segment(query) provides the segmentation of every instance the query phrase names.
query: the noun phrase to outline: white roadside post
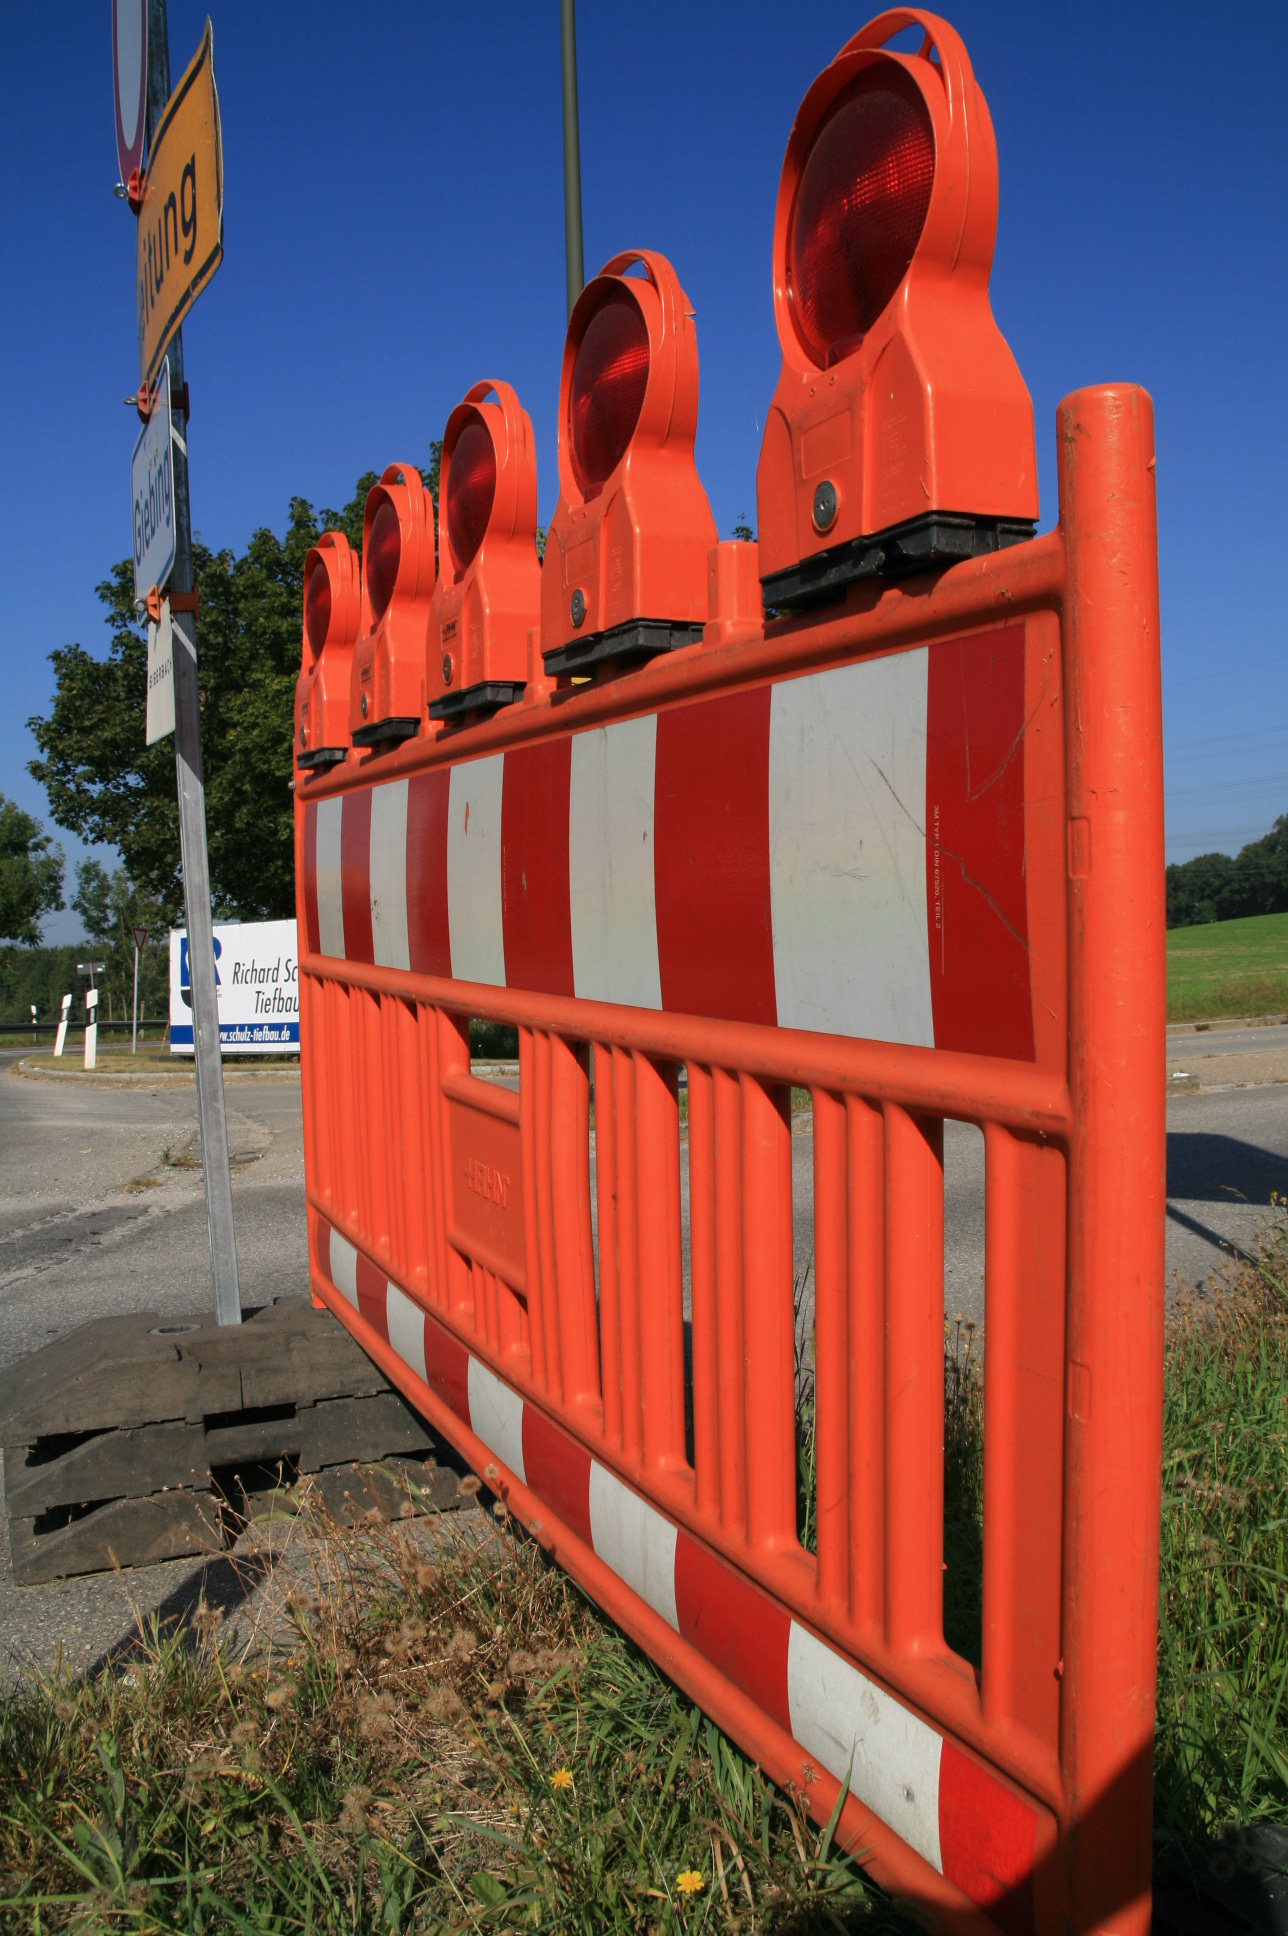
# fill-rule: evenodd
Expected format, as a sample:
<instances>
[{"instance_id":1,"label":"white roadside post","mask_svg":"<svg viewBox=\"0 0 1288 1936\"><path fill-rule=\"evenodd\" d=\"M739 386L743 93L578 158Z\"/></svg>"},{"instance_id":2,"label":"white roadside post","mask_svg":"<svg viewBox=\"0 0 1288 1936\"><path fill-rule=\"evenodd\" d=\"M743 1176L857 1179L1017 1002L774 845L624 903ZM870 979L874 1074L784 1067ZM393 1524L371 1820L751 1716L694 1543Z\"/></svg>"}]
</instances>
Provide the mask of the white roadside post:
<instances>
[{"instance_id":1,"label":"white roadside post","mask_svg":"<svg viewBox=\"0 0 1288 1936\"><path fill-rule=\"evenodd\" d=\"M96 1069L97 1029L97 1009L99 998L99 991L92 986L86 993L85 998L87 1020L84 1041L84 1068L89 1071Z\"/></svg>"},{"instance_id":2,"label":"white roadside post","mask_svg":"<svg viewBox=\"0 0 1288 1936\"><path fill-rule=\"evenodd\" d=\"M30 1004L30 1008L33 1032L33 1046L37 1045L37 1008L35 1004Z\"/></svg>"},{"instance_id":3,"label":"white roadside post","mask_svg":"<svg viewBox=\"0 0 1288 1936\"><path fill-rule=\"evenodd\" d=\"M64 1052L69 1020L69 1013L73 998L69 992L62 997L60 1020L58 1026L54 1054L56 1058L61 1058Z\"/></svg>"}]
</instances>

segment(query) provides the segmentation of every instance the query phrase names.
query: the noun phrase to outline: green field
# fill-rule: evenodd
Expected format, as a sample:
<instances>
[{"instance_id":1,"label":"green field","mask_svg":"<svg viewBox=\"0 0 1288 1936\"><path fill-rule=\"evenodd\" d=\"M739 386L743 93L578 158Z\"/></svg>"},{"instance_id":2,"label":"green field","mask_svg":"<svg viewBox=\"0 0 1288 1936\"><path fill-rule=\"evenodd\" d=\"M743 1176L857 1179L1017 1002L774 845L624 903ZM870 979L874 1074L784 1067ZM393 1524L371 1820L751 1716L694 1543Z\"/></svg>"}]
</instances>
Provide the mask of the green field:
<instances>
[{"instance_id":1,"label":"green field","mask_svg":"<svg viewBox=\"0 0 1288 1936\"><path fill-rule=\"evenodd\" d=\"M1288 912L1175 929L1167 933L1167 1015L1169 1021L1199 1020L1211 1017L1264 1015L1281 1011L1288 1015Z\"/></svg>"}]
</instances>

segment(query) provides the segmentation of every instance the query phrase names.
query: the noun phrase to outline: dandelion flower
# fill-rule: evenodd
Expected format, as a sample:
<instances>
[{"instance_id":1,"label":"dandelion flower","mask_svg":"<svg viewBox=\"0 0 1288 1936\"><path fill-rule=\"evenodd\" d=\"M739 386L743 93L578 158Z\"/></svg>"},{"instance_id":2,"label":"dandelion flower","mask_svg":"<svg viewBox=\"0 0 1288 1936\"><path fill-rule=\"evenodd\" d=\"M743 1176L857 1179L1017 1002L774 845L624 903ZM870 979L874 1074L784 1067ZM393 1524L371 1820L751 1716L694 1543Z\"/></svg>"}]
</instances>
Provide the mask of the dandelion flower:
<instances>
[{"instance_id":1,"label":"dandelion flower","mask_svg":"<svg viewBox=\"0 0 1288 1936\"><path fill-rule=\"evenodd\" d=\"M557 1790L564 1790L573 1788L573 1777L571 1771L564 1766L553 1771L550 1777L550 1785Z\"/></svg>"},{"instance_id":2,"label":"dandelion flower","mask_svg":"<svg viewBox=\"0 0 1288 1936\"><path fill-rule=\"evenodd\" d=\"M676 1885L679 1891L686 1896L695 1894L705 1887L704 1877L696 1870L689 1869L681 1872L677 1877Z\"/></svg>"}]
</instances>

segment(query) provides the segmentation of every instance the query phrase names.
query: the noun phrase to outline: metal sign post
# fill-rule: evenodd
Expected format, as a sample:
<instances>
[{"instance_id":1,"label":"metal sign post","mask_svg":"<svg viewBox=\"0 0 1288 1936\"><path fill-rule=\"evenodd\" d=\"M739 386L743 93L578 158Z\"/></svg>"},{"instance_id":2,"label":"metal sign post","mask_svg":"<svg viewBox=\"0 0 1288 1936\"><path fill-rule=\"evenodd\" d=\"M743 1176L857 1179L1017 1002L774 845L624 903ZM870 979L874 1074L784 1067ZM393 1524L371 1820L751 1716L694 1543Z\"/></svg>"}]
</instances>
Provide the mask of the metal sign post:
<instances>
[{"instance_id":1,"label":"metal sign post","mask_svg":"<svg viewBox=\"0 0 1288 1936\"><path fill-rule=\"evenodd\" d=\"M139 962L142 948L146 945L148 929L141 925L132 927L131 932L134 946L132 1054L137 1054L138 1001Z\"/></svg>"},{"instance_id":2,"label":"metal sign post","mask_svg":"<svg viewBox=\"0 0 1288 1936\"><path fill-rule=\"evenodd\" d=\"M584 285L584 273L575 28L575 0L561 0L561 43L567 302L569 317Z\"/></svg>"},{"instance_id":3,"label":"metal sign post","mask_svg":"<svg viewBox=\"0 0 1288 1936\"><path fill-rule=\"evenodd\" d=\"M176 328L166 349L172 417L172 459L175 557L169 585L172 619L176 770L185 907L189 944L197 1092L216 1322L240 1324L241 1306L233 1217L216 989L196 657L196 603L193 586L187 446L188 400L183 371L181 330ZM170 95L166 0L148 0L147 57L147 119L150 164L153 136L166 116ZM140 376L157 375L155 365Z\"/></svg>"}]
</instances>

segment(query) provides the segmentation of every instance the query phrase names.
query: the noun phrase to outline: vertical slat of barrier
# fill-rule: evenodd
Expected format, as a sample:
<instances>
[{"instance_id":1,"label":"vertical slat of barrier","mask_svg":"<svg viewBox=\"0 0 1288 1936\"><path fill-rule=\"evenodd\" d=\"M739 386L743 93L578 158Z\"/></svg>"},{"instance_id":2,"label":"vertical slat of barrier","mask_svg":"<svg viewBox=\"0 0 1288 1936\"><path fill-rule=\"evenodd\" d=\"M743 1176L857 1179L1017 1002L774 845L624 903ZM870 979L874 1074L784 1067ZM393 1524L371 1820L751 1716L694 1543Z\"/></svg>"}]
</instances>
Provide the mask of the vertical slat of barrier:
<instances>
[{"instance_id":1,"label":"vertical slat of barrier","mask_svg":"<svg viewBox=\"0 0 1288 1936\"><path fill-rule=\"evenodd\" d=\"M557 1315L564 1400L571 1408L598 1402L599 1391L587 1166L589 1123L588 1071L578 1047L556 1036L550 1038L550 1184Z\"/></svg>"},{"instance_id":2,"label":"vertical slat of barrier","mask_svg":"<svg viewBox=\"0 0 1288 1936\"><path fill-rule=\"evenodd\" d=\"M640 1348L640 1298L638 1232L640 1205L636 1103L636 1058L633 1051L614 1049L618 1244L621 1380L623 1425L622 1446L626 1458L637 1461L643 1453L643 1435Z\"/></svg>"},{"instance_id":3,"label":"vertical slat of barrier","mask_svg":"<svg viewBox=\"0 0 1288 1936\"><path fill-rule=\"evenodd\" d=\"M695 1494L698 1512L717 1518L720 1499L719 1446L718 1342L716 1329L715 1130L712 1072L692 1062L688 1063L691 1329L690 1345L693 1376Z\"/></svg>"},{"instance_id":4,"label":"vertical slat of barrier","mask_svg":"<svg viewBox=\"0 0 1288 1936\"><path fill-rule=\"evenodd\" d=\"M358 1128L354 1092L354 1053L352 1043L353 1006L358 993L337 982L329 983L333 1026L329 1033L334 1074L333 1097L333 1120L339 1124L336 1205L342 1222L352 1232L359 1223L359 1203L357 1145Z\"/></svg>"},{"instance_id":5,"label":"vertical slat of barrier","mask_svg":"<svg viewBox=\"0 0 1288 1936\"><path fill-rule=\"evenodd\" d=\"M791 1142L788 1109L782 1090L770 1091L752 1077L741 1077L743 1186L743 1280L745 1303L745 1379L748 1536L752 1548L777 1546L795 1534L794 1360L791 1299L792 1267Z\"/></svg>"},{"instance_id":6,"label":"vertical slat of barrier","mask_svg":"<svg viewBox=\"0 0 1288 1936\"><path fill-rule=\"evenodd\" d=\"M538 1249L547 1390L556 1404L564 1402L565 1388L559 1329L559 1288L556 1265L554 1217L552 1194L552 1112L551 1069L552 1039L543 1029L534 1035L534 1128L533 1163L536 1191Z\"/></svg>"},{"instance_id":7,"label":"vertical slat of barrier","mask_svg":"<svg viewBox=\"0 0 1288 1936\"><path fill-rule=\"evenodd\" d=\"M848 1242L848 1335L850 1615L860 1632L881 1635L885 1618L885 1284L884 1120L880 1111L856 1096L846 1098Z\"/></svg>"},{"instance_id":8,"label":"vertical slat of barrier","mask_svg":"<svg viewBox=\"0 0 1288 1936\"><path fill-rule=\"evenodd\" d=\"M683 1386L683 1344L680 1257L680 1197L677 1074L674 1064L661 1066L645 1055L635 1056L638 1199L636 1245L639 1262L639 1351L644 1465L652 1470L669 1468L685 1461Z\"/></svg>"},{"instance_id":9,"label":"vertical slat of barrier","mask_svg":"<svg viewBox=\"0 0 1288 1936\"><path fill-rule=\"evenodd\" d=\"M846 1115L844 1101L825 1090L811 1090L813 1133L813 1230L816 1506L819 1597L826 1603L846 1604L849 1590L849 1396L851 1373L848 1324Z\"/></svg>"},{"instance_id":10,"label":"vertical slat of barrier","mask_svg":"<svg viewBox=\"0 0 1288 1936\"><path fill-rule=\"evenodd\" d=\"M426 1137L430 1115L424 1081L418 1008L411 1001L396 1002L398 1078L401 1098L402 1188L395 1193L395 1201L402 1199L401 1230L407 1284L423 1297L428 1283L428 1196L431 1184Z\"/></svg>"},{"instance_id":11,"label":"vertical slat of barrier","mask_svg":"<svg viewBox=\"0 0 1288 1936\"><path fill-rule=\"evenodd\" d=\"M469 1072L468 1028L448 1012L438 1011L437 1040L440 1078L436 1112L439 1128L441 1159L438 1167L443 1190L445 1274L447 1308L455 1320L469 1327L478 1321L469 1269L463 1257L445 1237L453 1199L453 1180L450 1174L451 1142L448 1099L443 1092L440 1080L449 1073Z\"/></svg>"},{"instance_id":12,"label":"vertical slat of barrier","mask_svg":"<svg viewBox=\"0 0 1288 1936\"><path fill-rule=\"evenodd\" d=\"M423 1104L427 1126L425 1151L427 1166L425 1197L428 1223L429 1301L439 1309L447 1309L447 1259L445 1191L446 1179L440 1077L440 1017L437 1008L424 1004L417 1009L423 1091Z\"/></svg>"},{"instance_id":13,"label":"vertical slat of barrier","mask_svg":"<svg viewBox=\"0 0 1288 1936\"><path fill-rule=\"evenodd\" d=\"M1068 1925L1086 1931L1144 1932L1149 1927L1162 1393L1165 1172L1165 924L1160 672L1152 403L1143 390L1124 385L1077 392L1057 412L1061 521L1066 547L1066 740L1069 798L1071 1080L1074 1128L1070 1158L1070 1284L1066 1379L1065 1586L1061 1748L1072 1811L1073 1896Z\"/></svg>"},{"instance_id":14,"label":"vertical slat of barrier","mask_svg":"<svg viewBox=\"0 0 1288 1936\"><path fill-rule=\"evenodd\" d=\"M620 1275L622 1243L618 1195L617 1064L614 1050L607 1045L597 1044L594 1051L596 1138L596 1176L599 1283L599 1314L604 1437L609 1445L621 1449L623 1431Z\"/></svg>"},{"instance_id":15,"label":"vertical slat of barrier","mask_svg":"<svg viewBox=\"0 0 1288 1936\"><path fill-rule=\"evenodd\" d=\"M1021 1285L1019 1215L1020 1151L1012 1134L995 1123L985 1123L985 1389L982 1698L985 1717L994 1723L1015 1713L1014 1679L1019 1627L1027 1617L1027 1597L1021 1589L1027 1543L1034 1529L1016 1519L1019 1463L1035 1453L1020 1441L1020 1366L1017 1354Z\"/></svg>"},{"instance_id":16,"label":"vertical slat of barrier","mask_svg":"<svg viewBox=\"0 0 1288 1936\"><path fill-rule=\"evenodd\" d=\"M381 1259L389 1273L404 1283L408 1281L406 1234L407 1195L404 1165L413 1154L400 1136L404 1111L404 1070L400 1054L402 1000L391 995L378 997L383 1097L385 1108L384 1121L395 1126L395 1136L385 1135L380 1168L382 1192L386 1206L387 1247ZM398 1143L399 1157L394 1157L394 1143Z\"/></svg>"},{"instance_id":17,"label":"vertical slat of barrier","mask_svg":"<svg viewBox=\"0 0 1288 1936\"><path fill-rule=\"evenodd\" d=\"M714 1138L716 1331L719 1404L720 1508L722 1526L733 1537L744 1537L747 1526L747 1428L744 1375L745 1333L742 1275L743 1239L743 1190L741 1093L737 1077L717 1068L713 1070Z\"/></svg>"},{"instance_id":18,"label":"vertical slat of barrier","mask_svg":"<svg viewBox=\"0 0 1288 1936\"><path fill-rule=\"evenodd\" d=\"M915 1118L897 1104L884 1105L885 1132L886 1530L885 1579L886 1636L893 1651L919 1655L936 1650L942 1638L943 1494L943 1236L942 1121Z\"/></svg>"},{"instance_id":19,"label":"vertical slat of barrier","mask_svg":"<svg viewBox=\"0 0 1288 1936\"><path fill-rule=\"evenodd\" d=\"M1058 1744L1063 1417L1064 1163L1061 1151L1022 1140L995 1124L986 1124L985 1419L984 1448L983 1711L989 1722L1017 1721L1055 1749Z\"/></svg>"},{"instance_id":20,"label":"vertical slat of barrier","mask_svg":"<svg viewBox=\"0 0 1288 1936\"><path fill-rule=\"evenodd\" d=\"M330 1058L325 991L313 975L300 972L300 1008L302 1101L305 1121L305 1173L306 1183L328 1209L332 1208L334 1163L332 1122L327 1105L327 1068Z\"/></svg>"},{"instance_id":21,"label":"vertical slat of barrier","mask_svg":"<svg viewBox=\"0 0 1288 1936\"><path fill-rule=\"evenodd\" d=\"M595 1428L602 1431L602 1388L598 1336L598 1302L595 1243L592 1216L592 1195L590 1147L592 1096L592 1052L589 1044L581 1043L574 1050L576 1072L574 1137L576 1212L575 1238L580 1258L580 1278L582 1297L582 1323L585 1331L588 1373L586 1393L596 1412Z\"/></svg>"},{"instance_id":22,"label":"vertical slat of barrier","mask_svg":"<svg viewBox=\"0 0 1288 1936\"><path fill-rule=\"evenodd\" d=\"M350 1045L349 1078L354 1121L353 1147L357 1212L356 1237L364 1247L371 1248L375 1226L372 1185L372 1168L380 1159L380 1117L373 1115L368 1087L369 1073L373 1066L370 1022L372 998L365 989L355 986L349 989Z\"/></svg>"},{"instance_id":23,"label":"vertical slat of barrier","mask_svg":"<svg viewBox=\"0 0 1288 1936\"><path fill-rule=\"evenodd\" d=\"M533 1380L541 1390L549 1389L544 1328L545 1288L542 1283L539 1233L536 1118L535 1037L532 1028L519 1027L519 1061L520 1131L525 1244L525 1267L529 1324L528 1332Z\"/></svg>"}]
</instances>

